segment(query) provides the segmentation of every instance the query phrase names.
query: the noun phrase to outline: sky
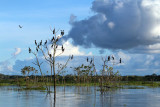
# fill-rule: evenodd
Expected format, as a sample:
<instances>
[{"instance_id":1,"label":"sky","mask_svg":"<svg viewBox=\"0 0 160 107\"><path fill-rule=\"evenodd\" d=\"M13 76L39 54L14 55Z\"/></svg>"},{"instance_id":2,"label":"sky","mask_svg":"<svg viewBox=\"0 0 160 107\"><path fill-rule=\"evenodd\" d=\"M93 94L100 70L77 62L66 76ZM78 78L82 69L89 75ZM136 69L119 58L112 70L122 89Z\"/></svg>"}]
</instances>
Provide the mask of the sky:
<instances>
[{"instance_id":1,"label":"sky","mask_svg":"<svg viewBox=\"0 0 160 107\"><path fill-rule=\"evenodd\" d=\"M83 63L86 63L86 57L93 58L94 55L97 72L102 69L102 57L104 58L110 55L114 55L117 63L120 57L123 63L121 64L114 65L114 71L119 71L121 75L149 75L155 73L159 75L160 73L160 13L159 11L160 7L160 0L82 0L78 1L72 0L65 0L61 1L55 0L29 0L25 1L16 0L12 1L6 0L1 0L0 7L0 53L0 73L10 75L21 75L21 69L25 66L35 66L31 63L35 60L34 56L28 53L28 47L34 48L34 40L40 41L41 40L48 40L53 36L50 28L61 29L65 31L63 42L66 50L62 56L56 60L59 62L63 62L70 55L74 54L74 60L70 61L68 66L76 67ZM49 70L49 66L46 64L42 64L43 71ZM40 60L44 61L41 54L39 54ZM19 25L24 26L19 29Z\"/></svg>"}]
</instances>

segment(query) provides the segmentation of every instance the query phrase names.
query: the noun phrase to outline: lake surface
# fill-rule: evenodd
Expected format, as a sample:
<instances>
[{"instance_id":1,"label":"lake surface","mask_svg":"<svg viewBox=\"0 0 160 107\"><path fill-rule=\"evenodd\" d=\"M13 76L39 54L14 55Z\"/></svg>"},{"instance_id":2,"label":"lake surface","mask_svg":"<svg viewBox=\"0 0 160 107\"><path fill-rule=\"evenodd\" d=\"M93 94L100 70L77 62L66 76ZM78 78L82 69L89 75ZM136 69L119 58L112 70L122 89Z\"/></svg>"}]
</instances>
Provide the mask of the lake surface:
<instances>
[{"instance_id":1,"label":"lake surface","mask_svg":"<svg viewBox=\"0 0 160 107\"><path fill-rule=\"evenodd\" d=\"M55 107L160 107L160 88L149 88L145 87L145 89L123 89L111 90L102 94L101 92L97 91L98 87L84 87L70 86L66 86L65 88L61 86L57 86L57 93ZM16 86L1 86L0 89L0 107L54 107L54 94L52 93L49 95L46 94L46 92L36 91L37 90L29 91L17 91L12 89L17 88ZM53 86L52 89L53 91Z\"/></svg>"}]
</instances>

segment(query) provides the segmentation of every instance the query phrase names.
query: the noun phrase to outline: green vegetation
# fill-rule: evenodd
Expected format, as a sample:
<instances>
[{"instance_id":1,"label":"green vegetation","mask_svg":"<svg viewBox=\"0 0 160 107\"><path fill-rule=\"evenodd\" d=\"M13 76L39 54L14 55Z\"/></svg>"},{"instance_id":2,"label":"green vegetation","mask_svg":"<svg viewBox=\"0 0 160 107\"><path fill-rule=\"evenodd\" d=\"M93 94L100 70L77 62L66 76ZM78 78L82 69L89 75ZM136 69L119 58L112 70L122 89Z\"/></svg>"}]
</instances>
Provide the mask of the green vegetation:
<instances>
[{"instance_id":1,"label":"green vegetation","mask_svg":"<svg viewBox=\"0 0 160 107\"><path fill-rule=\"evenodd\" d=\"M51 76L45 76L44 79L46 81L41 80L41 76L37 76L37 81L35 84L35 77L34 75L28 76L29 78L29 80L26 80L26 76L19 76L13 75L15 76L3 75L1 73L0 78L0 86L8 86L15 85L21 87L26 90L32 89L35 90L42 90L46 89L44 82L46 82L47 81L47 86L54 86L54 83L51 81L48 81L49 80L50 80ZM120 76L120 79L121 77L123 81L111 81L107 86L105 82L103 85L103 87L108 88L117 88L125 86L132 86L127 88L129 89L142 89L142 87L136 87L139 86L158 87L160 87L160 82L158 81L153 81L152 76L153 75L149 75L145 76ZM96 76L87 76L88 80L83 81L85 80L83 79L87 77L80 76L70 75L63 76L57 75L57 86L101 86L101 81L99 81L101 78L102 77L98 75ZM103 78L109 78L104 76ZM157 79L160 76L156 76ZM64 80L65 78L65 82L64 84ZM25 86L27 86L28 87L23 87ZM79 82L76 81L78 80ZM79 77L79 81L78 79ZM133 79L130 79L131 78ZM131 80L133 81L130 81ZM140 80L142 81L139 81ZM145 80L147 81L144 81Z\"/></svg>"}]
</instances>

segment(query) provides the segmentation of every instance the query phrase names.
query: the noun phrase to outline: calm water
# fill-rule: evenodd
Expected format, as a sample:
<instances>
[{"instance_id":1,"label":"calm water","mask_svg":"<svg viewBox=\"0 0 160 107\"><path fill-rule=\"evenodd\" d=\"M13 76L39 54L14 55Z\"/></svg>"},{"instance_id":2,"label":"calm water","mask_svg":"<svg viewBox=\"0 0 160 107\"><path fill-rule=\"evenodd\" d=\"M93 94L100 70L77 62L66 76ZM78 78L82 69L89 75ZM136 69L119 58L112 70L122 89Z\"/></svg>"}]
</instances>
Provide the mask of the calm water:
<instances>
[{"instance_id":1,"label":"calm water","mask_svg":"<svg viewBox=\"0 0 160 107\"><path fill-rule=\"evenodd\" d=\"M59 86L57 87L57 91L56 104L55 102L56 107L160 107L160 88L155 88L135 89L125 89L111 90L107 92L102 94L98 91L95 91L99 88L97 87L82 87L70 86L66 86L64 91L64 87ZM21 91L11 90L11 88L15 88L17 87L5 86L1 87L0 88L0 107L54 107L54 94L46 95L46 93L45 92L35 91Z\"/></svg>"}]
</instances>

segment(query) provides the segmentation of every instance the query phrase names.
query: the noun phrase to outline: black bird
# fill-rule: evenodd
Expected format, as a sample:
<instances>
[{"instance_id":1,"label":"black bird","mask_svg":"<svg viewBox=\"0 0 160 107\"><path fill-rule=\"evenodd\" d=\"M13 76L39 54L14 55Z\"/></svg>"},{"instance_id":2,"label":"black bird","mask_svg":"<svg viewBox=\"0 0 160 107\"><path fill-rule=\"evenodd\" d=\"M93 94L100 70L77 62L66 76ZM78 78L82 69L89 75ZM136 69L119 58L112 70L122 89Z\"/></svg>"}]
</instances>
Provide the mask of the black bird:
<instances>
[{"instance_id":1,"label":"black bird","mask_svg":"<svg viewBox=\"0 0 160 107\"><path fill-rule=\"evenodd\" d=\"M53 34L55 34L55 27L53 30Z\"/></svg>"},{"instance_id":2,"label":"black bird","mask_svg":"<svg viewBox=\"0 0 160 107\"><path fill-rule=\"evenodd\" d=\"M22 28L24 26L19 25L19 28Z\"/></svg>"},{"instance_id":3,"label":"black bird","mask_svg":"<svg viewBox=\"0 0 160 107\"><path fill-rule=\"evenodd\" d=\"M52 56L50 53L49 55L50 59Z\"/></svg>"},{"instance_id":4,"label":"black bird","mask_svg":"<svg viewBox=\"0 0 160 107\"><path fill-rule=\"evenodd\" d=\"M63 47L62 52L64 52L65 48L64 49Z\"/></svg>"},{"instance_id":5,"label":"black bird","mask_svg":"<svg viewBox=\"0 0 160 107\"><path fill-rule=\"evenodd\" d=\"M64 33L64 30L61 30L61 34L63 37Z\"/></svg>"},{"instance_id":6,"label":"black bird","mask_svg":"<svg viewBox=\"0 0 160 107\"><path fill-rule=\"evenodd\" d=\"M121 59L120 57L119 63L123 63L121 61Z\"/></svg>"},{"instance_id":7,"label":"black bird","mask_svg":"<svg viewBox=\"0 0 160 107\"><path fill-rule=\"evenodd\" d=\"M35 41L35 45L37 45L36 39Z\"/></svg>"},{"instance_id":8,"label":"black bird","mask_svg":"<svg viewBox=\"0 0 160 107\"><path fill-rule=\"evenodd\" d=\"M92 60L91 58L90 64L92 64Z\"/></svg>"},{"instance_id":9,"label":"black bird","mask_svg":"<svg viewBox=\"0 0 160 107\"><path fill-rule=\"evenodd\" d=\"M110 61L110 56L108 56L108 61Z\"/></svg>"},{"instance_id":10,"label":"black bird","mask_svg":"<svg viewBox=\"0 0 160 107\"><path fill-rule=\"evenodd\" d=\"M63 44L61 48L63 51Z\"/></svg>"},{"instance_id":11,"label":"black bird","mask_svg":"<svg viewBox=\"0 0 160 107\"><path fill-rule=\"evenodd\" d=\"M114 60L114 56L112 56L112 60Z\"/></svg>"},{"instance_id":12,"label":"black bird","mask_svg":"<svg viewBox=\"0 0 160 107\"><path fill-rule=\"evenodd\" d=\"M47 43L47 39L44 44L46 45Z\"/></svg>"},{"instance_id":13,"label":"black bird","mask_svg":"<svg viewBox=\"0 0 160 107\"><path fill-rule=\"evenodd\" d=\"M39 48L39 44L37 47Z\"/></svg>"},{"instance_id":14,"label":"black bird","mask_svg":"<svg viewBox=\"0 0 160 107\"><path fill-rule=\"evenodd\" d=\"M88 61L88 56L87 58L87 63Z\"/></svg>"},{"instance_id":15,"label":"black bird","mask_svg":"<svg viewBox=\"0 0 160 107\"><path fill-rule=\"evenodd\" d=\"M56 45L56 48L58 48L58 45Z\"/></svg>"},{"instance_id":16,"label":"black bird","mask_svg":"<svg viewBox=\"0 0 160 107\"><path fill-rule=\"evenodd\" d=\"M73 59L73 55L72 54L71 59Z\"/></svg>"},{"instance_id":17,"label":"black bird","mask_svg":"<svg viewBox=\"0 0 160 107\"><path fill-rule=\"evenodd\" d=\"M52 43L55 39L53 35L53 38L51 39Z\"/></svg>"},{"instance_id":18,"label":"black bird","mask_svg":"<svg viewBox=\"0 0 160 107\"><path fill-rule=\"evenodd\" d=\"M29 46L29 53L31 53L31 50Z\"/></svg>"}]
</instances>

